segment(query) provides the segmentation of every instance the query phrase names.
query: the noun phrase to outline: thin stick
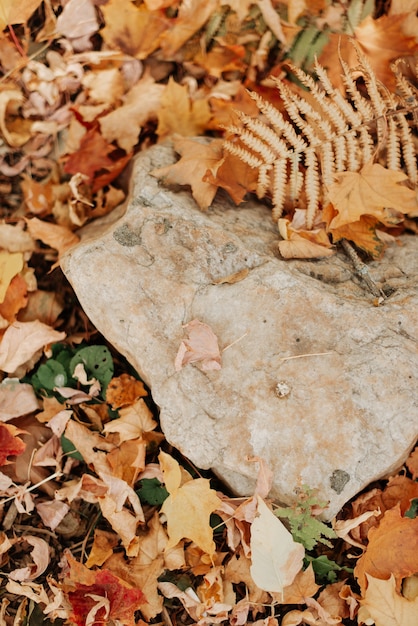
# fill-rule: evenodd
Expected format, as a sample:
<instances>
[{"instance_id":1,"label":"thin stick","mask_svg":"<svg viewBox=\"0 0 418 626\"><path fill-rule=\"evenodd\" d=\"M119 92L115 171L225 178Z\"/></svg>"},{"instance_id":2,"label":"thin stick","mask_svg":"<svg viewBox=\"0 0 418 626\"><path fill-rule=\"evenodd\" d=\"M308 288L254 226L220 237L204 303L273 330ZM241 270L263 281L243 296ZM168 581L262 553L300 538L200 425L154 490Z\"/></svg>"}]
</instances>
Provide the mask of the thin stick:
<instances>
[{"instance_id":1,"label":"thin stick","mask_svg":"<svg viewBox=\"0 0 418 626\"><path fill-rule=\"evenodd\" d=\"M360 258L355 250L347 240L341 239L341 244L345 252L352 262L354 269L357 274L364 282L370 291L375 297L380 298L386 299L386 294L378 286L371 276L369 272L369 268Z\"/></svg>"}]
</instances>

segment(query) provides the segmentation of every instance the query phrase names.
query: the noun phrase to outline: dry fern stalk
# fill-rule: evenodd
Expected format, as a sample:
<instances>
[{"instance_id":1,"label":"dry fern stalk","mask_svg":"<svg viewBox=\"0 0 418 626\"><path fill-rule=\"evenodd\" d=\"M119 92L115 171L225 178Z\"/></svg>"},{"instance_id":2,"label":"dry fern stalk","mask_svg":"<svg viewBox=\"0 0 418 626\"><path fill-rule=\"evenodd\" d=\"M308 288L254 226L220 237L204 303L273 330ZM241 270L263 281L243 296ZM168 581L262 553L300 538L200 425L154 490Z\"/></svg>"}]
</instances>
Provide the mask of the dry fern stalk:
<instances>
[{"instance_id":1,"label":"dry fern stalk","mask_svg":"<svg viewBox=\"0 0 418 626\"><path fill-rule=\"evenodd\" d=\"M346 90L346 96L333 86L324 68L316 61L315 70L318 80L293 65L288 65L310 94L309 98L298 96L283 82L276 78L276 84L281 96L288 119L281 112L255 92L249 92L262 114L262 118L254 118L238 112L242 125L228 126L227 131L236 136L225 141L224 146L227 151L258 171L257 194L259 198L270 196L273 204L273 220L278 221L286 204L306 209L306 229L312 229L317 211L327 202L327 187L334 182L334 174L349 171L357 172L368 163L378 159L388 169L405 172L413 185L418 183L416 153L410 120L418 105L416 90L401 73L396 62L393 67L399 94L391 93L376 77L366 57L356 48L359 66L353 70L341 59L342 74ZM363 80L363 91L361 91L356 79L361 76ZM306 198L304 207L300 197Z\"/></svg>"}]
</instances>

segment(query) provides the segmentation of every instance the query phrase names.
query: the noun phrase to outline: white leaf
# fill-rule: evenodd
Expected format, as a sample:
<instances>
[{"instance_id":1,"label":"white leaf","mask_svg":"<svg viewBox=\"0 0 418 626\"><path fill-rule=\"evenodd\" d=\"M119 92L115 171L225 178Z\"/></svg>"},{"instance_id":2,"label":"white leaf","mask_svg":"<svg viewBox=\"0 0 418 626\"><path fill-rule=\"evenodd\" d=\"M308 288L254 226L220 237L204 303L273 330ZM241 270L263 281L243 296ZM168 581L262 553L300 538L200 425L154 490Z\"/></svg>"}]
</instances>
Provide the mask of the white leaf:
<instances>
[{"instance_id":1,"label":"white leaf","mask_svg":"<svg viewBox=\"0 0 418 626\"><path fill-rule=\"evenodd\" d=\"M305 551L303 545L294 541L292 535L268 507L259 495L257 498L257 516L251 526L251 558L252 564L250 570L251 576L258 587L269 592L283 593L283 588L291 584L302 567Z\"/></svg>"}]
</instances>

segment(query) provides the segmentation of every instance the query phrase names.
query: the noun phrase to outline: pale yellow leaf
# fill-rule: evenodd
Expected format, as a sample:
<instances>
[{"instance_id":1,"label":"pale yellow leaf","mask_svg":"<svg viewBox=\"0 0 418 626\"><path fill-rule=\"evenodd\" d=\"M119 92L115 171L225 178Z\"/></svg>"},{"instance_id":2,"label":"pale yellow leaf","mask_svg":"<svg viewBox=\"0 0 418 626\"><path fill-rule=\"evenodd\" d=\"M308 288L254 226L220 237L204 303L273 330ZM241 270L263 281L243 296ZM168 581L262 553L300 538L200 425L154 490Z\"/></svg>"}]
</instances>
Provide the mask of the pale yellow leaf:
<instances>
[{"instance_id":1,"label":"pale yellow leaf","mask_svg":"<svg viewBox=\"0 0 418 626\"><path fill-rule=\"evenodd\" d=\"M393 575L387 580L378 579L366 574L368 585L363 598L360 602L362 606L360 610L362 616L369 615L374 621L375 626L417 626L418 620L418 597L412 601L408 600L396 592L396 583Z\"/></svg>"},{"instance_id":2,"label":"pale yellow leaf","mask_svg":"<svg viewBox=\"0 0 418 626\"><path fill-rule=\"evenodd\" d=\"M257 496L257 515L251 526L251 575L257 586L265 591L283 593L284 587L291 585L297 574L302 568L305 551L302 544L295 542L291 534L282 523L267 506L260 496Z\"/></svg>"}]
</instances>

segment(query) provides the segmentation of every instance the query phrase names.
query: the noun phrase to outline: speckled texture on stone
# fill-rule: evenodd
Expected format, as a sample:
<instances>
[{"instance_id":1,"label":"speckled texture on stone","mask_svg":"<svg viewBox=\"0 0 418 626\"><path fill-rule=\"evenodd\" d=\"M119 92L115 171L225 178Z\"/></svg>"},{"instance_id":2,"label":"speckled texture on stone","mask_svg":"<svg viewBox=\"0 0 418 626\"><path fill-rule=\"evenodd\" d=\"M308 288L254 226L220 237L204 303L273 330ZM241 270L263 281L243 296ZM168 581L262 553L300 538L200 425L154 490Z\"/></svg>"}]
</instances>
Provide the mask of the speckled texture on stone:
<instances>
[{"instance_id":1,"label":"speckled texture on stone","mask_svg":"<svg viewBox=\"0 0 418 626\"><path fill-rule=\"evenodd\" d=\"M206 214L199 211L188 191L170 191L148 173L176 159L168 146L156 146L138 156L133 171L134 188L126 211L114 224L108 217L100 231L97 223L85 229L82 242L66 254L61 265L88 316L101 333L130 361L151 388L154 400L160 408L162 427L167 439L199 467L212 469L238 493L250 494L256 481L256 465L247 459L258 455L274 470L273 496L286 504L295 500L295 489L304 483L319 490L322 497L330 502L326 517L333 517L345 502L374 480L391 472L401 464L418 437L418 290L417 237L406 237L387 251L383 260L371 264L370 270L383 284L397 289L382 307L373 306L373 298L360 285L344 255L320 261L284 261L277 256L277 235L267 207L253 200L237 208L222 194ZM196 318L210 325L218 337L222 355L222 370L206 372L191 364L176 373L173 362L184 335L182 325ZM246 278L233 284L221 282L223 278L248 268Z\"/></svg>"}]
</instances>

